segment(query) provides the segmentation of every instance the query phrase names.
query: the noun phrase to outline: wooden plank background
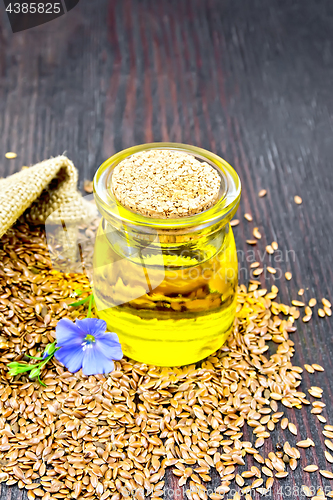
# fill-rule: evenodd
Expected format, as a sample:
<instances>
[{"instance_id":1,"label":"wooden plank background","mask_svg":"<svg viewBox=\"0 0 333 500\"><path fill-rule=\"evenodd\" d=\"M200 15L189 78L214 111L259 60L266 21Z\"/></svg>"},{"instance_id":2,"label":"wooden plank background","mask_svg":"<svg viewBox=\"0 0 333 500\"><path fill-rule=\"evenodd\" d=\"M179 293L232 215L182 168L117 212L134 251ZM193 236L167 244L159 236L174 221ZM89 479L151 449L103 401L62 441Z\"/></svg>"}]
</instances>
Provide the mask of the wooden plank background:
<instances>
[{"instance_id":1,"label":"wooden plank background","mask_svg":"<svg viewBox=\"0 0 333 500\"><path fill-rule=\"evenodd\" d=\"M293 280L287 283L284 278L275 280L284 301L295 299L299 288L305 288L305 298L315 297L333 299L332 274L333 108L333 0L81 0L78 6L66 15L40 27L12 35L2 3L0 7L0 176L5 176L45 158L66 152L80 171L80 188L84 179L90 179L103 160L123 148L150 141L174 141L194 144L211 150L222 156L237 169L243 184L243 196L238 215L242 222L235 230L238 250L248 250L245 240L250 237L253 226L257 225L263 234L260 249L273 240L278 241L285 257L279 268L293 272ZM333 425L333 361L332 319L315 317L309 324L298 322L298 330L293 339L296 345L295 363L300 364L317 362L325 367L325 373L311 376L305 372L301 388L305 391L311 385L323 386L327 420ZM301 451L302 463L318 463L321 468L333 469L325 462L322 426L308 409L288 411L288 416L299 428L299 439L311 436L317 445L315 449ZM307 474L298 469L274 488L274 498L299 499L301 484L327 487L331 483L317 473ZM27 498L22 491L1 485L1 500ZM247 281L249 264L245 255L240 255L241 281ZM296 440L280 430L274 434L273 443ZM182 498L175 481L168 472L167 483ZM4 153L13 150L18 154L17 160L5 160ZM243 218L244 211L252 213L256 224L249 224ZM260 200L256 194L262 188L268 189L268 195ZM293 200L295 194L302 196L303 204L297 207ZM213 485L219 484L215 476Z\"/></svg>"}]
</instances>

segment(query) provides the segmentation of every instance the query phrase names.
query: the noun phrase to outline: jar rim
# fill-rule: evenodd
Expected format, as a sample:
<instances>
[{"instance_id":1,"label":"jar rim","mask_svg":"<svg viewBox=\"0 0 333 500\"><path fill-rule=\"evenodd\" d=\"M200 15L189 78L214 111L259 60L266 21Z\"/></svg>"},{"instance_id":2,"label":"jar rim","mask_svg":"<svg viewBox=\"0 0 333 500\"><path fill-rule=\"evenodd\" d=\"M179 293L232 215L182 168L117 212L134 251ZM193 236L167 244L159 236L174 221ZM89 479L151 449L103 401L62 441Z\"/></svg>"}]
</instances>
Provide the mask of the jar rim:
<instances>
[{"instance_id":1,"label":"jar rim","mask_svg":"<svg viewBox=\"0 0 333 500\"><path fill-rule=\"evenodd\" d=\"M219 222L229 222L237 209L239 204L241 192L241 183L238 175L231 165L217 155L199 147L180 143L156 142L134 146L123 150L115 154L102 163L95 174L93 183L95 200L101 215L107 219L111 216L121 222L131 224L163 230L174 229L182 229L201 226L206 227ZM217 202L211 207L199 213L189 216L174 218L154 218L133 211L121 205L115 197L108 185L110 175L114 167L126 158L136 153L155 149L163 149L179 151L190 154L203 161L207 162L217 170L223 181L223 191Z\"/></svg>"}]
</instances>

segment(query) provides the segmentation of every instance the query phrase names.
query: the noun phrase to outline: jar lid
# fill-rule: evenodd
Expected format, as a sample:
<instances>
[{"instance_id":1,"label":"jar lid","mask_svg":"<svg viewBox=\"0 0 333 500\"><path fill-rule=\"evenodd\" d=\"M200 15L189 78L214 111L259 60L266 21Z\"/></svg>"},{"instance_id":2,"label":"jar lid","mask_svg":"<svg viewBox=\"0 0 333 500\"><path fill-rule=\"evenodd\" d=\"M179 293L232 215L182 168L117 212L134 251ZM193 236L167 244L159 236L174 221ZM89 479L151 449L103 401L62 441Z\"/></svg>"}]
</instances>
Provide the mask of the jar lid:
<instances>
[{"instance_id":1,"label":"jar lid","mask_svg":"<svg viewBox=\"0 0 333 500\"><path fill-rule=\"evenodd\" d=\"M116 220L131 225L138 225L160 230L185 229L195 227L206 227L221 221L227 223L232 217L238 207L241 193L241 185L239 177L233 168L224 160L218 156L206 150L189 145L174 143L150 143L126 149L116 154L104 162L97 171L94 178L94 195L99 210L104 217L112 222ZM154 150L176 152L190 155L201 164L206 163L219 174L220 182L218 195L211 206L198 213L179 217L155 217L138 213L123 205L116 197L112 188L112 180L113 174L121 163L137 154Z\"/></svg>"},{"instance_id":2,"label":"jar lid","mask_svg":"<svg viewBox=\"0 0 333 500\"><path fill-rule=\"evenodd\" d=\"M205 161L200 161L191 154L169 149L153 149L135 153L123 160L113 169L110 188L121 205L135 212L145 216L165 219L192 216L208 209L218 201L221 183L221 177L217 170Z\"/></svg>"}]
</instances>

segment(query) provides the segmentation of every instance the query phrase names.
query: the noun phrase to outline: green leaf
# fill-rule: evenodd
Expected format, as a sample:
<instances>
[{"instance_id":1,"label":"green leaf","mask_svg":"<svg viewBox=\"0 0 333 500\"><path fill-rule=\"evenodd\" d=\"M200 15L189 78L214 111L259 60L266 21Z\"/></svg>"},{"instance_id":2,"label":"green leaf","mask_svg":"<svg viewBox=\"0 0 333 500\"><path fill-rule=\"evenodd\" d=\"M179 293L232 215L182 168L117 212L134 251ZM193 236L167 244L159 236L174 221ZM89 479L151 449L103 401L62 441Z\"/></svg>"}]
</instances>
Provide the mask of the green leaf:
<instances>
[{"instance_id":1,"label":"green leaf","mask_svg":"<svg viewBox=\"0 0 333 500\"><path fill-rule=\"evenodd\" d=\"M72 303L69 304L69 306L76 307L82 305L88 301L89 299L90 301L90 294L89 296L79 301Z\"/></svg>"}]
</instances>

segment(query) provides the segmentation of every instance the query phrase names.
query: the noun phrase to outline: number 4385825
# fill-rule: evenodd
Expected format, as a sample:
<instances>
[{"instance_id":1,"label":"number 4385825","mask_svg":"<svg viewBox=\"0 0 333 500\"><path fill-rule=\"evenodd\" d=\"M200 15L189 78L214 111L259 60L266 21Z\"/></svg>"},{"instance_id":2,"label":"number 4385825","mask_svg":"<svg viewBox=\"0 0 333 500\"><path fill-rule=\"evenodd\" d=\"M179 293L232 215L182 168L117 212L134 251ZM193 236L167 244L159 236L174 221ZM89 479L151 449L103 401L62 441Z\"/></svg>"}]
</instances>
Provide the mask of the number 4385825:
<instances>
[{"instance_id":1,"label":"number 4385825","mask_svg":"<svg viewBox=\"0 0 333 500\"><path fill-rule=\"evenodd\" d=\"M39 3L11 3L6 7L6 11L10 13L25 14L30 13L32 14L37 13L41 13L59 14L61 11L61 3Z\"/></svg>"}]
</instances>

